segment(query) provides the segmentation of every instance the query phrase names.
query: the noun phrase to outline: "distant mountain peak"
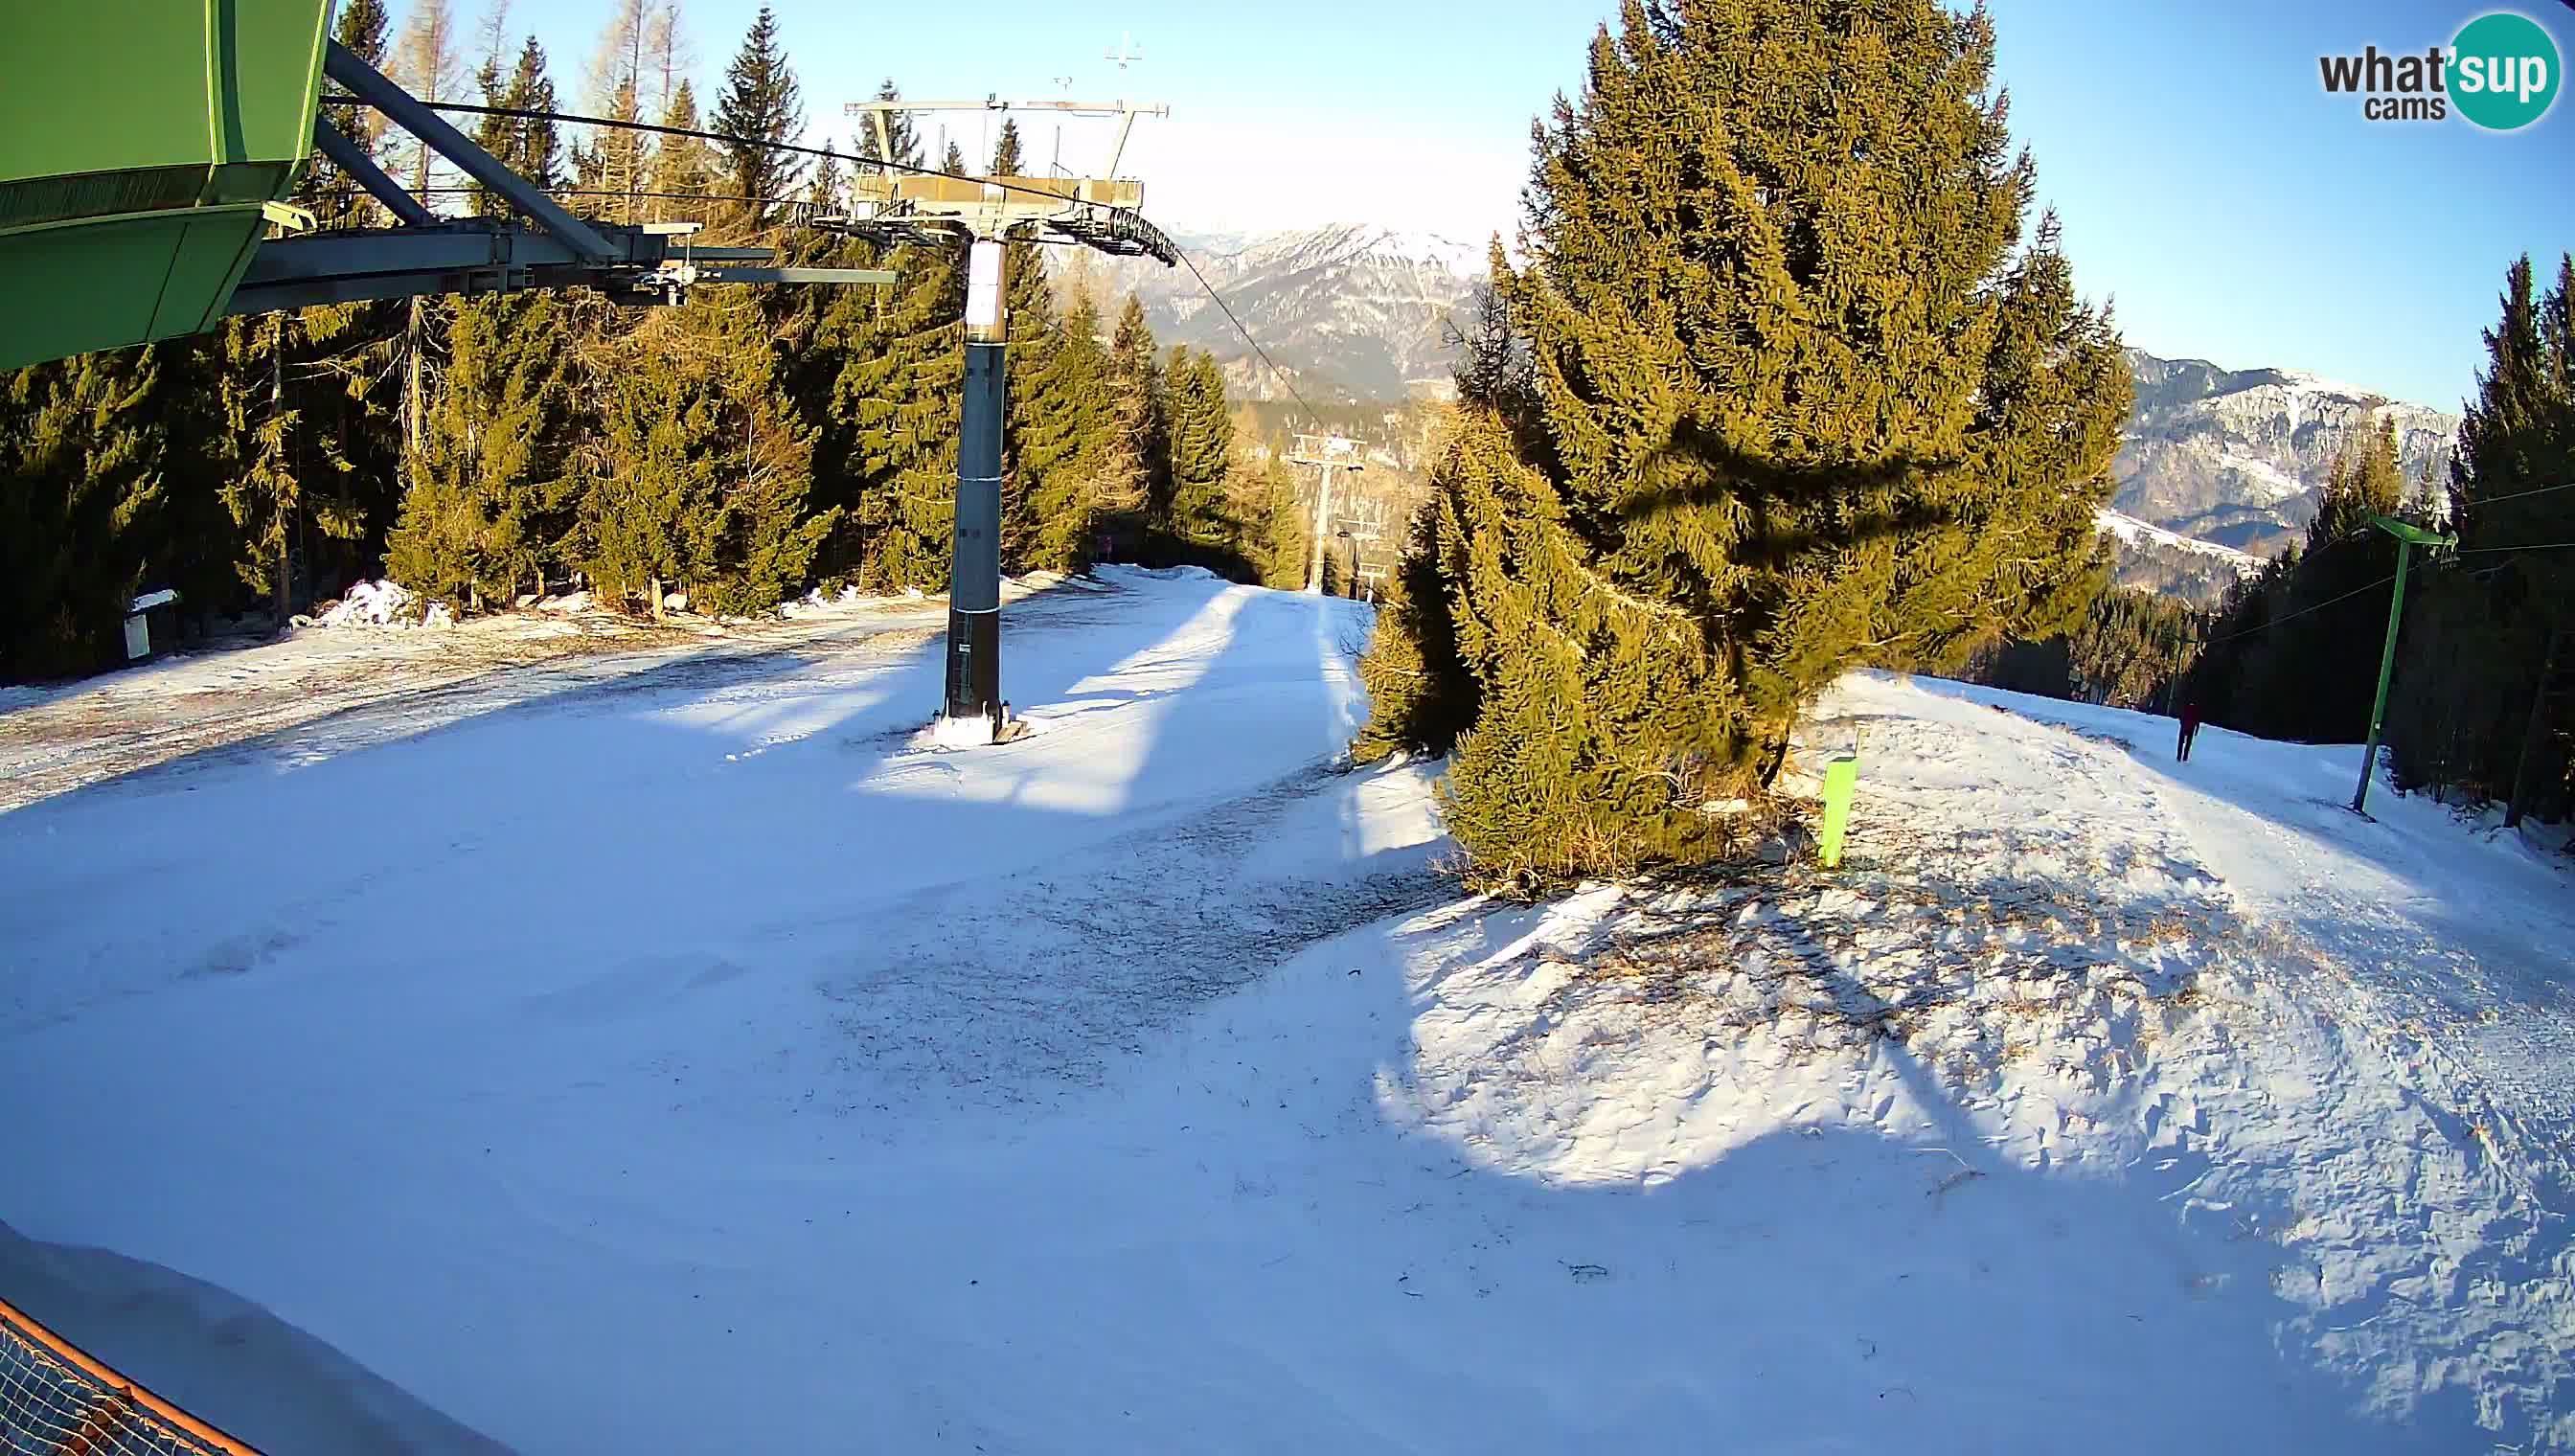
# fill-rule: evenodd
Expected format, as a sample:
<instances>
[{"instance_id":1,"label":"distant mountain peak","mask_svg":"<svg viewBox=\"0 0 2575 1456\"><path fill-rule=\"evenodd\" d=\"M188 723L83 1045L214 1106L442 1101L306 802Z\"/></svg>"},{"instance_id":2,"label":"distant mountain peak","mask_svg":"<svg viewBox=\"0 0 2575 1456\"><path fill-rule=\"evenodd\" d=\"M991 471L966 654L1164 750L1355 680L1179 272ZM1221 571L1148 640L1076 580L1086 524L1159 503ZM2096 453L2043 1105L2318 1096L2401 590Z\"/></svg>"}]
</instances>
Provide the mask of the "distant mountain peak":
<instances>
[{"instance_id":1,"label":"distant mountain peak","mask_svg":"<svg viewBox=\"0 0 2575 1456\"><path fill-rule=\"evenodd\" d=\"M2137 387L2137 400L2113 467L2115 512L2185 541L2268 557L2303 533L2336 457L2362 432L2392 420L2397 430L2401 470L2415 491L2445 484L2460 421L2457 416L2304 370L2284 368L2226 370L2205 360L2165 359L2131 348L2128 355ZM2129 546L2145 550L2150 543L2134 532L2121 534ZM2156 536L2150 545L2169 549L2174 544Z\"/></svg>"}]
</instances>

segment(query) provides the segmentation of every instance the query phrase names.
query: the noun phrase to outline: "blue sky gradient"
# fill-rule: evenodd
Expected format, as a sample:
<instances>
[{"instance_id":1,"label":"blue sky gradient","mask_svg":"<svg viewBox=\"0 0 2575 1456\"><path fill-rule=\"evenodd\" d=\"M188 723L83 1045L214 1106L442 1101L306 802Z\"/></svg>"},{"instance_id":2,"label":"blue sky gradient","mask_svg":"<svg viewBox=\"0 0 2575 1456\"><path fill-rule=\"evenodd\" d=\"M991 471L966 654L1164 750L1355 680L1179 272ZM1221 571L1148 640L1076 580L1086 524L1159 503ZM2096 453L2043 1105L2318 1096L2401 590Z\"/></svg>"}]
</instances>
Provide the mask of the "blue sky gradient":
<instances>
[{"instance_id":1,"label":"blue sky gradient","mask_svg":"<svg viewBox=\"0 0 2575 1456\"><path fill-rule=\"evenodd\" d=\"M1991 0L2014 133L2036 156L2042 201L2057 208L2082 288L2112 301L2130 343L2160 354L2307 369L2401 398L2453 410L2472 389L2505 264L2526 250L2550 262L2575 244L2575 99L2520 133L2486 133L2466 123L2369 123L2354 98L2323 93L2316 57L2362 49L2421 52L2492 6L2372 0L2169 0L2116 6L2057 0ZM892 74L915 97L1049 96L1127 97L1172 103L1173 118L1140 122L1126 171L1147 179L1147 211L1180 232L1273 228L1356 219L1470 240L1513 224L1530 120L1580 77L1585 40L1610 5L1592 0L1480 0L1472 5L1396 0L1306 0L1290 6L1215 6L1201 0L860 6L842 0L775 0L815 126L847 136L839 105ZM509 26L548 45L565 96L576 98L607 7L599 0L513 0ZM702 93L711 89L758 7L754 0L682 0ZM1105 160L1107 135L1095 122L1066 129L1062 157L1076 170ZM2575 8L2550 0L2514 6L2544 24L2575 63ZM992 122L976 113L946 123L972 157L989 148ZM1123 72L1105 57L1128 32L1145 59ZM1052 123L1033 127L1040 158L1056 147Z\"/></svg>"}]
</instances>

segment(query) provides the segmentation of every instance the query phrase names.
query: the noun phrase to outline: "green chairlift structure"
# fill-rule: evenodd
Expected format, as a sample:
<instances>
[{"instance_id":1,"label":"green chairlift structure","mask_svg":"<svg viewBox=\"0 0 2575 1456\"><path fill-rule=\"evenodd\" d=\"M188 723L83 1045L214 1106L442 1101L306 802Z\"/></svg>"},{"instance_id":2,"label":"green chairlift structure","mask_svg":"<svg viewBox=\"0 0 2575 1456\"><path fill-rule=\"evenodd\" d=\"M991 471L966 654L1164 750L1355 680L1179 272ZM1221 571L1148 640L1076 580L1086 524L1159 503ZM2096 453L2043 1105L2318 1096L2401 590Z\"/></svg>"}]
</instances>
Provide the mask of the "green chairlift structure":
<instances>
[{"instance_id":1,"label":"green chairlift structure","mask_svg":"<svg viewBox=\"0 0 2575 1456\"><path fill-rule=\"evenodd\" d=\"M894 284L893 271L773 267L771 249L694 246L695 223L619 226L574 215L329 36L333 0L139 0L117 7L76 0L10 0L11 57L0 90L0 263L13 285L0 313L0 370L204 332L227 317L323 304L586 286L626 304L676 304L697 283ZM956 177L884 160L855 178L850 211L804 218L813 228L881 241L961 247L968 263L966 380L960 417L960 474L943 737L989 744L1010 730L999 678L999 545L1004 386L1006 241L1052 242L1177 266L1179 249L1141 214L1142 184L1118 177ZM443 218L398 185L324 111L325 103L370 106L501 200L513 217ZM288 201L314 152L324 155L387 211L393 226L322 229ZM1055 100L1010 101L860 104L890 157L889 117L904 111L974 109L1117 117L1113 174L1136 117L1169 115L1169 107Z\"/></svg>"},{"instance_id":2,"label":"green chairlift structure","mask_svg":"<svg viewBox=\"0 0 2575 1456\"><path fill-rule=\"evenodd\" d=\"M72 0L26 0L10 14L11 63L0 91L0 261L13 283L0 319L0 369L204 332L228 316L336 302L587 285L630 304L676 303L694 283L891 284L890 271L770 268L771 249L692 247L686 226L623 227L577 218L329 36L332 0L159 0L109 9ZM322 112L324 77L422 142L507 204L513 218L442 218L396 184ZM311 216L289 205L301 168L318 149L389 212L396 226L315 231Z\"/></svg>"}]
</instances>

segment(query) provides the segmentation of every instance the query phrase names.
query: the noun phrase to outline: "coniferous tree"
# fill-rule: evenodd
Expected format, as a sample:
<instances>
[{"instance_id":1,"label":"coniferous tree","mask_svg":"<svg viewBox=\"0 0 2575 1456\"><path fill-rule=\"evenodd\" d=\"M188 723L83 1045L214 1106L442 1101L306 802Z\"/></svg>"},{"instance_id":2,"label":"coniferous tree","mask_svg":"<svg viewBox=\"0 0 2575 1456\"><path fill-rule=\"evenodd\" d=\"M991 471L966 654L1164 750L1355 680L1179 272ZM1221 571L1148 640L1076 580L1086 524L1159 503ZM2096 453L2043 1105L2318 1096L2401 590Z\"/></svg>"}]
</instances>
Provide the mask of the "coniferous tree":
<instances>
[{"instance_id":1,"label":"coniferous tree","mask_svg":"<svg viewBox=\"0 0 2575 1456\"><path fill-rule=\"evenodd\" d=\"M1473 726L1456 742L1443 796L1449 828L1488 875L1528 882L1719 850L1703 799L1768 781L1801 708L1857 663L1939 668L2003 631L2076 620L2105 575L2092 526L2129 398L2124 361L2107 318L2079 303L2049 227L2024 238L2032 166L2011 154L2001 103L1988 93L1994 36L1982 11L1957 16L1933 0L1865 0L1834 7L1770 0L1705 7L1631 0L1593 42L1586 88L1539 131L1527 202L1527 266L1496 259L1494 289L1534 386L1522 414L1477 406L1453 434L1436 472L1458 654L1478 686Z\"/></svg>"},{"instance_id":2,"label":"coniferous tree","mask_svg":"<svg viewBox=\"0 0 2575 1456\"><path fill-rule=\"evenodd\" d=\"M312 351L305 315L276 313L231 319L186 347L182 399L173 409L174 448L170 468L175 486L219 500L239 534L234 566L240 583L262 597L283 623L305 576L302 553L310 536L347 541L361 536L368 525L348 491L332 489L351 467L341 438L306 416L307 391L289 386Z\"/></svg>"},{"instance_id":3,"label":"coniferous tree","mask_svg":"<svg viewBox=\"0 0 2575 1456\"><path fill-rule=\"evenodd\" d=\"M555 543L569 527L564 407L571 357L561 344L568 308L551 294L538 292L473 299L459 305L450 328L450 357L387 554L387 574L422 596L463 612L489 603L508 604L521 589L539 589Z\"/></svg>"},{"instance_id":4,"label":"coniferous tree","mask_svg":"<svg viewBox=\"0 0 2575 1456\"><path fill-rule=\"evenodd\" d=\"M2460 555L2425 581L2407 632L2388 729L2398 781L2504 802L2508 824L2535 813L2553 819L2575 809L2575 564L2557 544L2575 539L2575 255L2562 255L2553 285L2542 291L2527 256L2508 268L2497 325L2484 333L2487 361L2462 421L2450 488L2450 522L2460 537Z\"/></svg>"},{"instance_id":5,"label":"coniferous tree","mask_svg":"<svg viewBox=\"0 0 2575 1456\"><path fill-rule=\"evenodd\" d=\"M804 584L840 513L811 510L813 437L784 393L761 301L748 290L708 290L681 309L660 311L604 357L599 429L583 451L576 560L606 598L632 603L640 597L657 616L673 586L686 593L692 609L735 614L769 610Z\"/></svg>"},{"instance_id":6,"label":"coniferous tree","mask_svg":"<svg viewBox=\"0 0 2575 1456\"><path fill-rule=\"evenodd\" d=\"M381 209L356 182L316 149L310 158L298 188L299 198L315 212L319 226L328 229L362 226L374 221ZM379 71L386 70L390 23L384 0L349 0L340 7L334 25L334 39ZM325 108L325 115L371 157L377 157L382 149L385 126L381 114L367 107Z\"/></svg>"},{"instance_id":7,"label":"coniferous tree","mask_svg":"<svg viewBox=\"0 0 2575 1456\"><path fill-rule=\"evenodd\" d=\"M649 219L641 197L650 168L652 147L647 134L622 125L595 127L587 143L573 148L573 171L582 196L581 210L613 222L635 226ZM609 26L603 34L592 63L588 103L591 113L615 124L646 121L645 91L648 57L653 42L654 18L645 0L616 0Z\"/></svg>"},{"instance_id":8,"label":"coniferous tree","mask_svg":"<svg viewBox=\"0 0 2575 1456\"><path fill-rule=\"evenodd\" d=\"M736 227L747 233L767 226L779 203L791 199L805 175L805 160L792 153L753 143L793 143L803 134L804 122L800 85L784 54L773 10L763 6L728 69L712 130L744 140L724 144L724 166L728 191L737 199Z\"/></svg>"},{"instance_id":9,"label":"coniferous tree","mask_svg":"<svg viewBox=\"0 0 2575 1456\"><path fill-rule=\"evenodd\" d=\"M1447 583L1459 567L1441 534L1441 502L1426 502L1409 524L1396 571L1359 672L1370 700L1370 718L1350 746L1354 762L1374 762L1397 751L1443 756L1472 723L1477 701L1474 683L1455 651L1458 631L1450 616Z\"/></svg>"},{"instance_id":10,"label":"coniferous tree","mask_svg":"<svg viewBox=\"0 0 2575 1456\"><path fill-rule=\"evenodd\" d=\"M172 497L164 483L166 401L162 392L162 345L97 353L0 374L0 683L88 672L115 662L113 635L134 595L148 585L177 585L187 601L215 584L198 579L147 583L146 571L155 565L157 519Z\"/></svg>"},{"instance_id":11,"label":"coniferous tree","mask_svg":"<svg viewBox=\"0 0 2575 1456\"><path fill-rule=\"evenodd\" d=\"M1061 455L1049 456L1044 443L1062 438L1060 415L1073 406L1062 397L1065 381L1054 361L1062 330L1040 249L1024 241L1012 241L1005 248L1006 370L1007 413L1004 446L1004 493L1003 558L1005 571L1016 573L1038 568L1035 504L1043 490L1032 460L1061 461ZM1006 143L1015 143L1006 124ZM1032 441L1040 445L1033 456Z\"/></svg>"},{"instance_id":12,"label":"coniferous tree","mask_svg":"<svg viewBox=\"0 0 2575 1456\"><path fill-rule=\"evenodd\" d=\"M463 37L450 0L413 0L399 47L394 54L395 78L420 102L451 102L463 98L467 77L459 54ZM407 180L412 191L425 202L432 202L432 190L451 174L425 141L415 139L409 149Z\"/></svg>"},{"instance_id":13,"label":"coniferous tree","mask_svg":"<svg viewBox=\"0 0 2575 1456\"><path fill-rule=\"evenodd\" d=\"M1155 342L1140 299L1131 293L1122 311L1108 354L1106 384L1111 410L1094 501L1101 515L1099 526L1113 553L1135 552L1151 522L1167 515L1169 474L1165 446L1163 383Z\"/></svg>"},{"instance_id":14,"label":"coniferous tree","mask_svg":"<svg viewBox=\"0 0 2575 1456\"><path fill-rule=\"evenodd\" d=\"M823 334L842 361L831 388L830 415L846 434L845 483L851 511L830 567L872 587L937 589L946 583L954 508L958 395L963 379L962 273L950 251L903 247L886 263L904 278L883 300L856 290L828 305Z\"/></svg>"},{"instance_id":15,"label":"coniferous tree","mask_svg":"<svg viewBox=\"0 0 2575 1456\"><path fill-rule=\"evenodd\" d=\"M2268 627L2245 638L2223 662L2233 674L2225 715L2214 720L2259 735L2315 741L2356 741L2365 734L2378 672L2398 544L2372 524L2374 517L2397 515L2404 507L2404 484L2391 422L2358 434L2336 459L2302 550L2268 586L2261 605Z\"/></svg>"},{"instance_id":16,"label":"coniferous tree","mask_svg":"<svg viewBox=\"0 0 2575 1456\"><path fill-rule=\"evenodd\" d=\"M887 115L885 124L890 148L881 147L873 117L862 123L856 138L856 156L861 163L892 162L899 169L920 167L923 154L916 127L911 114L898 111ZM888 76L881 85L876 99L887 102L900 101L901 93L894 79ZM861 171L873 170L862 166Z\"/></svg>"},{"instance_id":17,"label":"coniferous tree","mask_svg":"<svg viewBox=\"0 0 2575 1456\"><path fill-rule=\"evenodd\" d=\"M942 170L951 175L969 175L964 155L959 144L952 139L945 152L942 163Z\"/></svg>"},{"instance_id":18,"label":"coniferous tree","mask_svg":"<svg viewBox=\"0 0 2575 1456\"><path fill-rule=\"evenodd\" d=\"M486 151L543 190L554 191L563 186L559 137L555 122L486 114L478 124L477 141ZM486 106L525 111L553 111L557 102L543 48L533 34L527 37L505 75L497 55L487 54L476 72L476 83ZM477 185L474 196L476 211L484 217L507 217L512 210L488 189Z\"/></svg>"},{"instance_id":19,"label":"coniferous tree","mask_svg":"<svg viewBox=\"0 0 2575 1456\"><path fill-rule=\"evenodd\" d=\"M1068 572L1085 571L1092 563L1103 511L1098 491L1111 428L1110 363L1100 341L1100 318L1089 296L1078 294L1038 367L1032 370L1017 451L1023 513L1014 535L1025 544L1023 562L1031 568Z\"/></svg>"},{"instance_id":20,"label":"coniferous tree","mask_svg":"<svg viewBox=\"0 0 2575 1456\"><path fill-rule=\"evenodd\" d=\"M825 155L817 162L806 192L805 201L818 212L829 214L841 213L848 205L843 167L836 151L827 142L823 150Z\"/></svg>"},{"instance_id":21,"label":"coniferous tree","mask_svg":"<svg viewBox=\"0 0 2575 1456\"><path fill-rule=\"evenodd\" d=\"M1256 486L1264 547L1260 562L1261 584L1276 590L1297 590L1303 586L1309 563L1310 540L1308 523L1288 467L1279 455L1273 453L1261 471Z\"/></svg>"},{"instance_id":22,"label":"coniferous tree","mask_svg":"<svg viewBox=\"0 0 2575 1456\"><path fill-rule=\"evenodd\" d=\"M1222 374L1212 355L1176 348L1168 373L1167 477L1172 482L1158 528L1179 546L1181 559L1235 574L1248 559L1245 525L1234 515L1228 481L1233 455L1233 424Z\"/></svg>"},{"instance_id":23,"label":"coniferous tree","mask_svg":"<svg viewBox=\"0 0 2575 1456\"><path fill-rule=\"evenodd\" d=\"M1014 177L1023 175L1024 160L1022 138L1015 119L1006 117L997 139L989 175L999 177Z\"/></svg>"},{"instance_id":24,"label":"coniferous tree","mask_svg":"<svg viewBox=\"0 0 2575 1456\"><path fill-rule=\"evenodd\" d=\"M653 211L661 217L703 221L707 210L705 199L713 193L717 160L712 145L700 139L666 135L655 150L649 190L655 194ZM701 124L692 83L685 78L678 79L660 124L677 129L698 130Z\"/></svg>"}]
</instances>

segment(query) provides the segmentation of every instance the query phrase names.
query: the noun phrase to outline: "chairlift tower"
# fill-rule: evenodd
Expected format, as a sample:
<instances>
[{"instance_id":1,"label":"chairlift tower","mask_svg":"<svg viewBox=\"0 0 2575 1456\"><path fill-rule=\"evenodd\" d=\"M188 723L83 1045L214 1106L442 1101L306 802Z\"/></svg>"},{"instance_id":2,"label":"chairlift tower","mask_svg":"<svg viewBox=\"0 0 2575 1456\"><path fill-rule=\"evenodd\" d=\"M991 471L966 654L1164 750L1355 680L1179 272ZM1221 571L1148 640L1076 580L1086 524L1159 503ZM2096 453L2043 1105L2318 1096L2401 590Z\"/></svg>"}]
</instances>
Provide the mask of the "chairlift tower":
<instances>
[{"instance_id":1,"label":"chairlift tower","mask_svg":"<svg viewBox=\"0 0 2575 1456\"><path fill-rule=\"evenodd\" d=\"M937 737L946 746L994 743L1011 731L1000 676L1000 536L1007 335L1006 242L1016 240L1079 245L1117 256L1145 256L1176 267L1180 254L1168 237L1141 216L1142 183L1115 176L1133 125L1139 116L1169 116L1169 106L1062 99L1010 101L995 95L980 101L862 101L847 104L845 114L866 118L878 143L880 165L853 178L851 215L817 220L817 225L886 243L961 242L968 252L966 375L961 410L945 685ZM961 176L899 172L892 164L891 119L896 113L1020 111L1117 118L1120 124L1106 177Z\"/></svg>"},{"instance_id":2,"label":"chairlift tower","mask_svg":"<svg viewBox=\"0 0 2575 1456\"><path fill-rule=\"evenodd\" d=\"M1356 442L1337 433L1323 436L1297 435L1289 459L1291 464L1319 467L1320 477L1312 534L1313 542L1306 593L1318 596L1322 591L1326 548L1335 533L1330 525L1334 470L1361 471L1365 469Z\"/></svg>"}]
</instances>

